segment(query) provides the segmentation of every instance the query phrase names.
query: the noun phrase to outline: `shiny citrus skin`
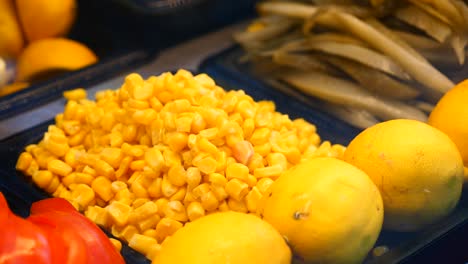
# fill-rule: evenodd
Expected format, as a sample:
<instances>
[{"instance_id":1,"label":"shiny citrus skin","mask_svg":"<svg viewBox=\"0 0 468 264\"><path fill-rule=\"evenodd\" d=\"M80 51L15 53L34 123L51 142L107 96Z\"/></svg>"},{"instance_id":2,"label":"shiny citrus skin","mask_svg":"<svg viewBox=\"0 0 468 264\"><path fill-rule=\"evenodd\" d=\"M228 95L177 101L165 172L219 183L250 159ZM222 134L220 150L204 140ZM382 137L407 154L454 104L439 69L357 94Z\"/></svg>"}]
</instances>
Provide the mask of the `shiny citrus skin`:
<instances>
[{"instance_id":1,"label":"shiny citrus skin","mask_svg":"<svg viewBox=\"0 0 468 264\"><path fill-rule=\"evenodd\" d=\"M420 230L448 215L458 203L461 193L463 181L463 164L462 159L455 145L447 135L425 123L413 120L399 119L380 123L365 130L353 139L345 151L343 159L367 173L380 190L384 203L385 218L384 223L384 228L400 231L413 231Z\"/></svg>"},{"instance_id":2,"label":"shiny citrus skin","mask_svg":"<svg viewBox=\"0 0 468 264\"><path fill-rule=\"evenodd\" d=\"M18 22L14 4L14 0L0 0L0 57L7 58L16 58L20 53L24 46L24 40L21 29L20 25Z\"/></svg>"},{"instance_id":3,"label":"shiny citrus skin","mask_svg":"<svg viewBox=\"0 0 468 264\"><path fill-rule=\"evenodd\" d=\"M97 62L97 56L88 47L83 44L73 40L62 38L50 38L38 40L32 43L27 46L19 57L17 63L17 81L28 81L30 80L39 74L49 71L56 70L68 70L70 71L79 69Z\"/></svg>"},{"instance_id":4,"label":"shiny citrus skin","mask_svg":"<svg viewBox=\"0 0 468 264\"><path fill-rule=\"evenodd\" d=\"M468 158L468 84L468 80L465 80L457 85L446 93L438 102L429 117L428 122L430 125L435 127L447 134L457 146L463 159L465 166L465 181L468 181Z\"/></svg>"},{"instance_id":5,"label":"shiny citrus skin","mask_svg":"<svg viewBox=\"0 0 468 264\"><path fill-rule=\"evenodd\" d=\"M327 158L313 158L299 164L282 174L273 185L271 195L266 201L263 219L272 224L287 240L297 258L301 259L306 263L361 263L374 245L382 227L383 217L383 208L382 199L377 188L365 173L352 165L338 159L325 157Z\"/></svg>"},{"instance_id":6,"label":"shiny citrus skin","mask_svg":"<svg viewBox=\"0 0 468 264\"><path fill-rule=\"evenodd\" d=\"M237 212L221 212L208 215L200 218L193 222L188 223L169 238L165 240L159 253L152 263L155 264L172 264L176 263L193 264L217 264L221 263L240 264L254 263L257 264L291 264L291 252L285 241L279 233L269 224L256 216Z\"/></svg>"},{"instance_id":7,"label":"shiny citrus skin","mask_svg":"<svg viewBox=\"0 0 468 264\"><path fill-rule=\"evenodd\" d=\"M29 42L35 41L40 39L65 36L71 28L76 18L76 0L16 0L16 5L19 19L26 37Z\"/></svg>"}]
</instances>

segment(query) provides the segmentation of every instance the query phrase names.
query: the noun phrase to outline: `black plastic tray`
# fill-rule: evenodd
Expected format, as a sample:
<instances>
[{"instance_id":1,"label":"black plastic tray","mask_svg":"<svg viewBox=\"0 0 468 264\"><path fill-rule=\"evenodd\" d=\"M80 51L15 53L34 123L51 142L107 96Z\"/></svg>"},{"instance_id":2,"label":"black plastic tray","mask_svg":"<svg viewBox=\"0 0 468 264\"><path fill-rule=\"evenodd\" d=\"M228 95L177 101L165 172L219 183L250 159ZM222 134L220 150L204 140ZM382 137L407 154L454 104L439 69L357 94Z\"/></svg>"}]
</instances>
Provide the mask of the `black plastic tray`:
<instances>
[{"instance_id":1,"label":"black plastic tray","mask_svg":"<svg viewBox=\"0 0 468 264\"><path fill-rule=\"evenodd\" d=\"M288 115L292 118L301 117L315 124L323 140L329 140L333 143L347 144L356 135L361 131L333 118L308 102L307 98L293 94L288 91L281 91L273 89L261 81L237 69L231 60L236 57L237 46L206 59L197 70L208 74L221 86L228 90L233 89L242 89L256 100L273 100L276 104L277 110ZM436 252L435 248L442 248L440 242L458 233L468 233L468 190L464 190L461 201L455 211L445 220L422 232L412 233L382 232L376 245L384 245L389 247L390 251L378 258L368 258L365 263L417 263L425 257L429 256L428 251ZM48 197L46 193L37 187L26 177L22 173L15 171L15 164L19 155L28 144L35 143L39 141L47 130L48 125L53 124L53 119L28 130L12 136L0 142L0 156L3 160L0 164L0 191L4 193L14 213L27 217L29 208L32 202ZM150 263L145 257L124 245L122 253L127 262L131 264ZM459 262L452 263L462 263L464 251L460 251L458 255L452 254L451 259L458 257ZM427 264L447 257L434 255ZM77 78L78 83L84 80Z\"/></svg>"},{"instance_id":2,"label":"black plastic tray","mask_svg":"<svg viewBox=\"0 0 468 264\"><path fill-rule=\"evenodd\" d=\"M248 64L240 63L240 58L245 54L239 46L236 45L206 59L200 66L200 72L205 72L214 77L221 86L243 88L256 99L266 99L275 101L280 112L287 113L292 117L302 117L316 125L319 133L323 140L329 140L333 143L347 144L362 130L360 130L332 117L321 110L316 100L292 89L285 88L281 90L272 87L257 77L252 71ZM441 249L449 249L454 246L448 243L457 238L463 238L463 234L468 234L468 190L464 188L461 199L455 211L447 218L422 232L406 233L383 231L375 246L387 246L390 250L381 257L375 258L369 256L364 263L441 263L436 260L445 261L449 258L445 255L437 255ZM450 260L458 259L458 262L449 263L466 263L468 256L467 251L459 251L455 253L451 253ZM425 260L430 262L421 262Z\"/></svg>"},{"instance_id":3,"label":"black plastic tray","mask_svg":"<svg viewBox=\"0 0 468 264\"><path fill-rule=\"evenodd\" d=\"M103 6L98 5L88 0L78 0L77 17L72 29L67 37L85 44L96 53L99 59L98 63L79 70L60 74L46 80L35 82L29 87L9 95L0 97L0 120L7 118L47 103L61 97L63 91L81 86L88 87L92 84L105 80L120 73L133 68L144 63L156 55L155 50L139 47L138 40L135 35L136 31L130 30L136 26L129 22L124 25L120 21L125 17L125 13L115 8L109 7L107 12L103 12ZM120 28L117 31L110 23L116 24L114 26Z\"/></svg>"}]
</instances>

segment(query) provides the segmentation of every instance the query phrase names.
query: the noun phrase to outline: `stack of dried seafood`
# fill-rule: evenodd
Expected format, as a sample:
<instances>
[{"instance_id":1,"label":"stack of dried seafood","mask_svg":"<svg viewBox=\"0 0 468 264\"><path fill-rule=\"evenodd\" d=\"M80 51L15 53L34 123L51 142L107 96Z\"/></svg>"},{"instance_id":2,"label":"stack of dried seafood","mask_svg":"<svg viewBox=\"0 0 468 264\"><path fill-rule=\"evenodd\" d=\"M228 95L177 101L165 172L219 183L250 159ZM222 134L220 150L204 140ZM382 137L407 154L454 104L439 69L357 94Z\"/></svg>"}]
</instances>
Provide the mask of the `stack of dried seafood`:
<instances>
[{"instance_id":1,"label":"stack of dried seafood","mask_svg":"<svg viewBox=\"0 0 468 264\"><path fill-rule=\"evenodd\" d=\"M425 121L435 102L458 81L467 77L465 63L468 38L468 7L466 2L458 0L411 0L401 1L379 0L316 0L314 1L268 1L260 2L257 7L260 15L245 30L235 35L235 39L246 51L245 58L252 62L257 73L269 83L278 87L287 85L321 100L320 105L327 111L359 128L365 128L380 121L397 118L407 118Z\"/></svg>"}]
</instances>

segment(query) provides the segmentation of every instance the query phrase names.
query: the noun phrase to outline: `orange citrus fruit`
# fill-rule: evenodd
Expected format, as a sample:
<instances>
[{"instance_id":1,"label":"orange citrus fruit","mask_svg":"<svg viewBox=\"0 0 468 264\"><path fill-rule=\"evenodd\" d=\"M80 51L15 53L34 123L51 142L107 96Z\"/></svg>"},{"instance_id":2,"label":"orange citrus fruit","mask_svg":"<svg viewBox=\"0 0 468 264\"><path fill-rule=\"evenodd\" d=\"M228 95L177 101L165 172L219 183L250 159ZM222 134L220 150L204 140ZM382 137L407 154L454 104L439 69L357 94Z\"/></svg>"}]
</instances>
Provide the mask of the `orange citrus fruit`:
<instances>
[{"instance_id":1,"label":"orange citrus fruit","mask_svg":"<svg viewBox=\"0 0 468 264\"><path fill-rule=\"evenodd\" d=\"M439 101L429 116L428 123L432 126L437 128L449 136L458 148L462 156L465 168L465 181L468 181L468 104L468 80L466 80L458 84L446 93Z\"/></svg>"},{"instance_id":2,"label":"orange citrus fruit","mask_svg":"<svg viewBox=\"0 0 468 264\"><path fill-rule=\"evenodd\" d=\"M157 256L153 260L152 264L172 264L176 263L193 264L218 264L222 263L239 264L253 263L258 264L291 264L291 253L289 248L282 236L269 224L256 216L237 212L230 211L211 214L200 218L192 222L188 223L174 234L163 242L161 249Z\"/></svg>"},{"instance_id":3,"label":"orange citrus fruit","mask_svg":"<svg viewBox=\"0 0 468 264\"><path fill-rule=\"evenodd\" d=\"M17 20L17 16L15 11L14 0L0 0L0 57L7 58L16 58L20 53L24 46L24 41L22 33L21 28Z\"/></svg>"},{"instance_id":4,"label":"orange citrus fruit","mask_svg":"<svg viewBox=\"0 0 468 264\"><path fill-rule=\"evenodd\" d=\"M265 201L264 220L272 224L287 240L297 258L307 263L361 263L374 245L382 227L383 217L383 205L379 190L365 173L359 169L339 159L326 157L319 157L306 160L286 171L276 180L271 189L271 196Z\"/></svg>"},{"instance_id":5,"label":"orange citrus fruit","mask_svg":"<svg viewBox=\"0 0 468 264\"><path fill-rule=\"evenodd\" d=\"M97 56L88 47L83 44L73 40L62 38L50 38L46 39L43 39L33 42L27 46L23 52L19 57L17 63L17 81L27 81L34 80L38 75L53 71L71 71L79 69L97 62Z\"/></svg>"},{"instance_id":6,"label":"orange citrus fruit","mask_svg":"<svg viewBox=\"0 0 468 264\"><path fill-rule=\"evenodd\" d=\"M352 140L345 151L343 159L364 171L378 187L383 198L385 215L384 228L400 231L415 231L420 230L440 220L449 214L455 207L460 199L463 181L463 164L461 156L452 140L444 133L426 123L414 120L402 119L396 119L377 124L364 130Z\"/></svg>"},{"instance_id":7,"label":"orange citrus fruit","mask_svg":"<svg viewBox=\"0 0 468 264\"><path fill-rule=\"evenodd\" d=\"M16 0L16 5L19 18L26 37L30 42L44 38L59 37L65 36L69 31L75 21L77 4L75 0Z\"/></svg>"}]
</instances>

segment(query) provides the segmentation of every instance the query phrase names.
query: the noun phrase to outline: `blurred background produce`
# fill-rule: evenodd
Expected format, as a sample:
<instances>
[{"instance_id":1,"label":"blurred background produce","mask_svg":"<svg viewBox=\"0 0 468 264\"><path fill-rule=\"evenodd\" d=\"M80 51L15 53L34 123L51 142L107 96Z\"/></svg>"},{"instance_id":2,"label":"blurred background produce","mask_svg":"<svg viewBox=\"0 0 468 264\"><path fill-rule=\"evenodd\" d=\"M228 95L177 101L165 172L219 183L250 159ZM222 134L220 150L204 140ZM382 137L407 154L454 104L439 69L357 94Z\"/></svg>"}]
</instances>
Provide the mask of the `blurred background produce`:
<instances>
[{"instance_id":1,"label":"blurred background produce","mask_svg":"<svg viewBox=\"0 0 468 264\"><path fill-rule=\"evenodd\" d=\"M440 97L464 77L461 73L466 70L466 45L468 41L468 8L465 1L453 0L432 1L428 0L388 1L315 0L317 1L264 1L257 4L258 16L245 30L235 35L236 40L246 52L243 60L253 64L256 74L269 84L277 88L293 87L317 99L317 105L337 117L359 128L365 128L384 120L399 118L407 118L424 121Z\"/></svg>"},{"instance_id":2,"label":"blurred background produce","mask_svg":"<svg viewBox=\"0 0 468 264\"><path fill-rule=\"evenodd\" d=\"M27 87L32 83L52 77L64 72L76 70L87 66L96 63L98 59L95 53L84 44L71 39L66 38L75 22L77 13L77 0L41 0L37 1L19 0L0 0L0 15L1 19L0 28L0 75L0 96L7 95Z\"/></svg>"}]
</instances>

